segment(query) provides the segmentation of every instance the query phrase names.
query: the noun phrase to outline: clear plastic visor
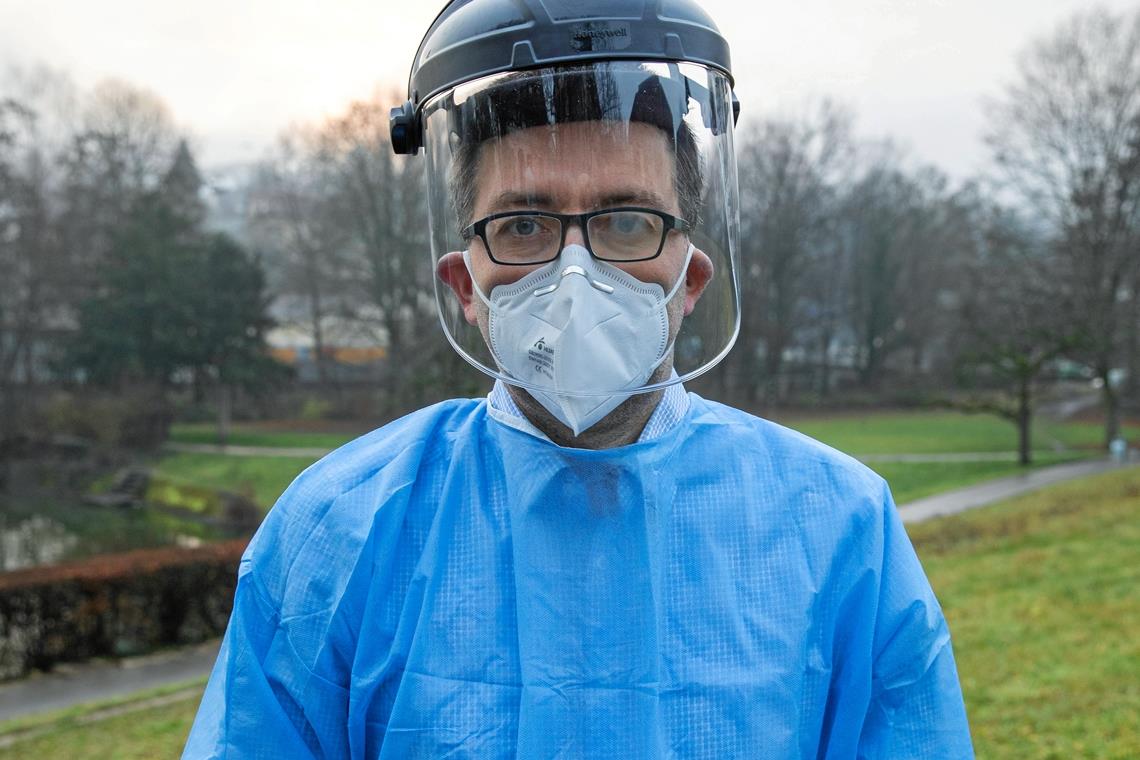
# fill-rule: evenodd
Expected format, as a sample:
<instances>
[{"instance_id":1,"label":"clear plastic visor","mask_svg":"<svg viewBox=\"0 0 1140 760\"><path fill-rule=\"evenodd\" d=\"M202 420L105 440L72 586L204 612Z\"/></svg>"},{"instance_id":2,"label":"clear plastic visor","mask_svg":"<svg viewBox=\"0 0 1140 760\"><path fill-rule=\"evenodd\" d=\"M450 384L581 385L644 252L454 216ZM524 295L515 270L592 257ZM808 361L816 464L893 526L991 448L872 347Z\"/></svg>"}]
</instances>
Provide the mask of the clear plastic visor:
<instances>
[{"instance_id":1,"label":"clear plastic visor","mask_svg":"<svg viewBox=\"0 0 1140 760\"><path fill-rule=\"evenodd\" d=\"M570 68L544 69L488 76L439 95L423 107L434 289L443 328L451 344L469 363L488 375L530 390L584 397L649 391L701 375L728 352L740 327L737 270L738 205L729 85L723 74L692 64L605 62Z\"/></svg>"}]
</instances>

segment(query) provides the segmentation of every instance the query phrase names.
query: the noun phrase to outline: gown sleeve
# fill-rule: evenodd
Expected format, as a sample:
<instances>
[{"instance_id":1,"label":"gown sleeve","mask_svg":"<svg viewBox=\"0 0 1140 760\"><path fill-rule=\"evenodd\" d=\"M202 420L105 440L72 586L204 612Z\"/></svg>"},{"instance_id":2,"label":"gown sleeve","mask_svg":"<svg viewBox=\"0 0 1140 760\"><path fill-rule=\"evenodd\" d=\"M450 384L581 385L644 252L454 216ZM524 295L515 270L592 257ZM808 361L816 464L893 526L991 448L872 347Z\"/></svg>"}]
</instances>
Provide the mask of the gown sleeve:
<instances>
[{"instance_id":1,"label":"gown sleeve","mask_svg":"<svg viewBox=\"0 0 1140 760\"><path fill-rule=\"evenodd\" d=\"M347 691L309 672L299 661L281 628L278 614L260 590L246 560L242 560L234 607L218 656L183 753L183 760L266 758L310 758L346 756L345 719L347 712Z\"/></svg>"},{"instance_id":2,"label":"gown sleeve","mask_svg":"<svg viewBox=\"0 0 1140 760\"><path fill-rule=\"evenodd\" d=\"M884 506L884 553L872 650L871 699L859 740L857 757L861 759L917 757L974 758L964 704L946 621L906 533L889 493Z\"/></svg>"}]
</instances>

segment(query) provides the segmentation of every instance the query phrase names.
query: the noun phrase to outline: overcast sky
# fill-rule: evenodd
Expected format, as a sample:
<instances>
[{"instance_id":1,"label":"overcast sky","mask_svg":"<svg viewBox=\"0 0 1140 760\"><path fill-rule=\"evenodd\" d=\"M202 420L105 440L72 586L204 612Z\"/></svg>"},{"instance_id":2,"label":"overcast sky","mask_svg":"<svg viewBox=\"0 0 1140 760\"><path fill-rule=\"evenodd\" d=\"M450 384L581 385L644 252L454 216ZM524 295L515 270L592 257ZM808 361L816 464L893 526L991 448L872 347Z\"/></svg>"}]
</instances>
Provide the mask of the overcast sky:
<instances>
[{"instance_id":1,"label":"overcast sky","mask_svg":"<svg viewBox=\"0 0 1140 760\"><path fill-rule=\"evenodd\" d=\"M169 104L180 127L192 135L203 165L260 158L282 127L338 113L349 100L368 96L378 87L404 87L414 50L444 1L340 0L320 4L307 0L197 0L193 3L146 0L60 1L0 0L0 65L46 64L67 71L83 88L113 76L153 90ZM996 94L1014 77L1016 52L1074 12L1092 5L1086 0L705 0L706 7L730 42L744 125L758 114L802 111L805 100L829 95L854 107L861 136L891 136L910 148L911 155L961 177L984 165L982 97ZM1118 11L1136 7L1138 0L1104 0L1103 4Z\"/></svg>"}]
</instances>

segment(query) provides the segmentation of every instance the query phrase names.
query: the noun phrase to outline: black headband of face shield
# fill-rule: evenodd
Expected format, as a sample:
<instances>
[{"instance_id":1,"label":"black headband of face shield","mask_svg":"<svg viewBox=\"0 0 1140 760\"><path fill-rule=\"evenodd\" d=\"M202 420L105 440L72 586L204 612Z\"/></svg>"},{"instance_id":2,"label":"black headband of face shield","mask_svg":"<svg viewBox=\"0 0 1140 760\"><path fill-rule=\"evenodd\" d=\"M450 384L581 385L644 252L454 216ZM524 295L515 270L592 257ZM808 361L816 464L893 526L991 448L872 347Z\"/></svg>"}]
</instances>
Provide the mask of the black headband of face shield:
<instances>
[{"instance_id":1,"label":"black headband of face shield","mask_svg":"<svg viewBox=\"0 0 1140 760\"><path fill-rule=\"evenodd\" d=\"M472 146L526 128L584 121L638 122L655 126L664 131L673 145L686 138L682 130L691 97L698 103L705 125L718 134L725 129L723 110L713 106L708 90L681 76L673 65L673 77L662 77L645 69L594 64L575 68L541 69L508 75L488 89L452 105L449 111L451 140Z\"/></svg>"}]
</instances>

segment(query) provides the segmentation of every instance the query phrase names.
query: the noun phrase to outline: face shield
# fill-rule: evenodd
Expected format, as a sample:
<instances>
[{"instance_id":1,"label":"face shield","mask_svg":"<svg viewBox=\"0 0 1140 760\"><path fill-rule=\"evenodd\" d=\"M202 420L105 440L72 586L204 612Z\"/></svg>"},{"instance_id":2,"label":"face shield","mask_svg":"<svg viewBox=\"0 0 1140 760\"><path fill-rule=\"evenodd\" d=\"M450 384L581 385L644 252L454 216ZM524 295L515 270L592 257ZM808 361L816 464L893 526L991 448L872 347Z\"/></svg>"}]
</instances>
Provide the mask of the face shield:
<instances>
[{"instance_id":1,"label":"face shield","mask_svg":"<svg viewBox=\"0 0 1140 760\"><path fill-rule=\"evenodd\" d=\"M423 108L435 298L446 336L462 357L485 374L535 393L589 399L649 391L696 377L714 366L729 351L739 328L737 253L738 208L730 85L723 73L691 63L600 62L591 64L495 74L456 87L427 101Z\"/></svg>"}]
</instances>

